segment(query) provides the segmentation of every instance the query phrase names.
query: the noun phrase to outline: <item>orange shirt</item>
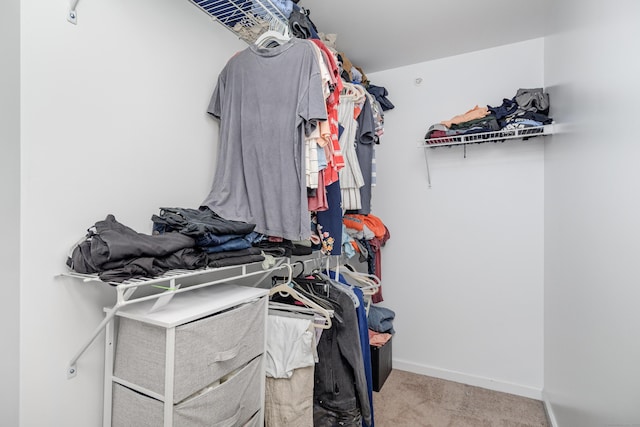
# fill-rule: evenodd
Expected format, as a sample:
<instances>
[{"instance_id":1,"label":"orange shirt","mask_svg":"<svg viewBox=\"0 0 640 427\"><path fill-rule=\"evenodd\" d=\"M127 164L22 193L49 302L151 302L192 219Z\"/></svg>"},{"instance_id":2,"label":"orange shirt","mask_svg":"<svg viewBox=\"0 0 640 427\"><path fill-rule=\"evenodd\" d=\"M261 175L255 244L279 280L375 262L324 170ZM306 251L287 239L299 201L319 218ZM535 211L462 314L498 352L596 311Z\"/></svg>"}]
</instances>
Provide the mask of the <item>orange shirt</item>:
<instances>
[{"instance_id":1,"label":"orange shirt","mask_svg":"<svg viewBox=\"0 0 640 427\"><path fill-rule=\"evenodd\" d=\"M447 121L442 121L441 124L447 127L451 127L452 124L456 124L465 122L485 117L489 114L488 107L479 107L477 104L475 107L461 115L458 115Z\"/></svg>"}]
</instances>

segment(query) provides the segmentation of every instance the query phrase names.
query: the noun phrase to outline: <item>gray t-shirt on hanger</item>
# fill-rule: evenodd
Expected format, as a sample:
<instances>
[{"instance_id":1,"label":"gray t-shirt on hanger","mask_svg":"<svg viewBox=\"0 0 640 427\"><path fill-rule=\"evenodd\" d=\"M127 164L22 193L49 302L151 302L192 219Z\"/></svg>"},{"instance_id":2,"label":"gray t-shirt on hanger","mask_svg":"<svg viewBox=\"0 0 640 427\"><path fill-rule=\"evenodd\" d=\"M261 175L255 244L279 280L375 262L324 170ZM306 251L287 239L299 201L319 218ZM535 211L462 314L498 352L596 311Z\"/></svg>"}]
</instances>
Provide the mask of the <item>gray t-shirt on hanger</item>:
<instances>
[{"instance_id":1,"label":"gray t-shirt on hanger","mask_svg":"<svg viewBox=\"0 0 640 427\"><path fill-rule=\"evenodd\" d=\"M211 191L203 203L223 218L255 223L257 232L292 240L308 239L310 234L310 218L308 210L304 164L304 133L314 129L317 120L325 120L327 117L319 66L311 42L295 38L284 44L271 49L251 45L230 59L220 74L208 108L209 113L220 119L220 137L216 170Z\"/></svg>"}]
</instances>

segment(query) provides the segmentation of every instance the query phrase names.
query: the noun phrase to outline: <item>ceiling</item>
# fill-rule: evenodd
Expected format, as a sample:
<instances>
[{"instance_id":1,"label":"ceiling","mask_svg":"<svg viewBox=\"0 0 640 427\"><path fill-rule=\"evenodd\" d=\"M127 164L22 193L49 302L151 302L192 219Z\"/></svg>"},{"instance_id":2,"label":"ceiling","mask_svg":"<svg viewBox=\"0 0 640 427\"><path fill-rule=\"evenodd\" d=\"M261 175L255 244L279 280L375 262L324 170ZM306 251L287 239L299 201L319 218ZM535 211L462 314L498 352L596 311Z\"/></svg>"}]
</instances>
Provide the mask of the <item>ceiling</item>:
<instances>
[{"instance_id":1,"label":"ceiling","mask_svg":"<svg viewBox=\"0 0 640 427\"><path fill-rule=\"evenodd\" d=\"M298 5L309 10L311 19L321 33L337 33L337 48L345 53L354 65L360 66L366 73L389 69L545 36L545 14L549 0L543 0L534 2L522 0L404 0L300 0Z\"/></svg>"}]
</instances>

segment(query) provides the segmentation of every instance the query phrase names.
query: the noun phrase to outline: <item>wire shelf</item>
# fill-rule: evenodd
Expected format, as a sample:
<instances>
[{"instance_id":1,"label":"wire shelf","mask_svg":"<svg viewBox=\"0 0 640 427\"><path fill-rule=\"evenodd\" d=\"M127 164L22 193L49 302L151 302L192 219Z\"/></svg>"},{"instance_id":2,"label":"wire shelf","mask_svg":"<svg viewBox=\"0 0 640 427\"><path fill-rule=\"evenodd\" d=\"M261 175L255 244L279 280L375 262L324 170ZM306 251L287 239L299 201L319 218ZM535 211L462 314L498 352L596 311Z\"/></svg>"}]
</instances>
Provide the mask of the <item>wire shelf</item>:
<instances>
[{"instance_id":1,"label":"wire shelf","mask_svg":"<svg viewBox=\"0 0 640 427\"><path fill-rule=\"evenodd\" d=\"M553 134L553 124L540 126L530 127L515 129L504 129L500 131L477 133L425 139L419 147L434 147L491 142L502 142L506 140L519 139L526 139L538 136Z\"/></svg>"},{"instance_id":2,"label":"wire shelf","mask_svg":"<svg viewBox=\"0 0 640 427\"><path fill-rule=\"evenodd\" d=\"M105 310L107 314L90 336L72 358L66 369L68 378L74 378L77 373L77 362L117 313L122 308L128 305L150 300L157 300L162 297L171 299L173 295L249 277L263 276L255 281L259 283L270 274L284 268L288 269L290 279L292 275L292 268L285 258L278 258L273 265L267 267L258 262L218 268L207 268L196 270L171 270L161 276L153 278L141 278L127 280L121 283L107 282L102 282L97 275L83 274L70 271L59 275L80 279L86 282L95 281L114 285L116 290L116 302L114 306ZM227 271L234 269L238 270L236 275L229 276L225 275L215 280L206 281L184 287L180 286L180 281L186 278L211 273ZM132 298L138 288L148 287L149 286L157 286L164 291ZM253 266L261 266L251 271L247 270ZM168 283L169 286L159 287L161 283Z\"/></svg>"},{"instance_id":3,"label":"wire shelf","mask_svg":"<svg viewBox=\"0 0 640 427\"><path fill-rule=\"evenodd\" d=\"M254 43L260 35L269 30L273 30L283 34L288 34L288 17L270 0L189 0L197 7L247 43Z\"/></svg>"},{"instance_id":4,"label":"wire shelf","mask_svg":"<svg viewBox=\"0 0 640 427\"><path fill-rule=\"evenodd\" d=\"M222 267L210 268L210 267L191 270L181 269L176 269L170 270L156 277L141 277L129 279L119 282L102 281L97 274L87 274L79 273L70 270L59 275L80 279L86 282L96 282L105 283L123 289L134 287L154 285L165 283L172 280L181 279L212 273L221 272L227 270L239 270L241 275L245 274L248 267L261 264L260 261L255 263L233 265Z\"/></svg>"}]
</instances>

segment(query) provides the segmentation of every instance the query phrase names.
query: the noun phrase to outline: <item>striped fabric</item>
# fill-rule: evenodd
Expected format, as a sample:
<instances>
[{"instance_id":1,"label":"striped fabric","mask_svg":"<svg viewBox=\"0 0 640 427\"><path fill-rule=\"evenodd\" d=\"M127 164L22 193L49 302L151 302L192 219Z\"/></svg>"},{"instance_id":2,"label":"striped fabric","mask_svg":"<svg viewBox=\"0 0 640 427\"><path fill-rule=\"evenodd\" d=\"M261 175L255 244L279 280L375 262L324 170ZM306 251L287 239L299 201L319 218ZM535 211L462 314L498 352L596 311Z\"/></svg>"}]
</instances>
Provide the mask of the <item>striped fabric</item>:
<instances>
[{"instance_id":1,"label":"striped fabric","mask_svg":"<svg viewBox=\"0 0 640 427\"><path fill-rule=\"evenodd\" d=\"M343 126L344 130L339 140L341 149L345 163L345 167L339 172L340 184L342 192L342 206L343 210L357 210L361 209L360 188L364 185L364 181L355 150L355 140L357 128L357 123L354 117L354 110L357 104L361 101L362 93L351 84L345 83L345 89L344 93L340 95L340 102L338 108L339 124Z\"/></svg>"}]
</instances>

